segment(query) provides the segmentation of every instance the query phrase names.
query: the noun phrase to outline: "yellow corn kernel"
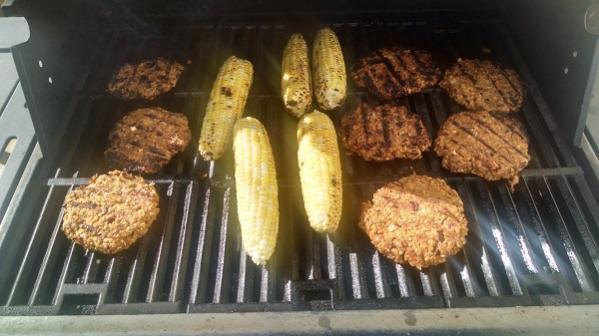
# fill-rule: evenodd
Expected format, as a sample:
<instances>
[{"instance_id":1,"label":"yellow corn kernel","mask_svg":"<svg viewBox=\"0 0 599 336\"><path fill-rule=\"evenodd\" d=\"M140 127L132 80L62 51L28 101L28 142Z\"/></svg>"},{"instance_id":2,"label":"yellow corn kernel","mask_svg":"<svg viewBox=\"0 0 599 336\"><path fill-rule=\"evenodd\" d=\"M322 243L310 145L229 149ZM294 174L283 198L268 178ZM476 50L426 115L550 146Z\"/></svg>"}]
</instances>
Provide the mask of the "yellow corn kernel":
<instances>
[{"instance_id":1,"label":"yellow corn kernel","mask_svg":"<svg viewBox=\"0 0 599 336\"><path fill-rule=\"evenodd\" d=\"M205 160L217 160L223 155L229 142L235 121L243 115L247 99L253 78L253 65L248 61L231 56L224 62L219 71L216 79L212 87L209 100L203 122L198 147L198 151Z\"/></svg>"},{"instance_id":2,"label":"yellow corn kernel","mask_svg":"<svg viewBox=\"0 0 599 336\"><path fill-rule=\"evenodd\" d=\"M341 217L342 207L342 184L340 154L335 129L333 123L327 115L316 110L311 113L305 114L299 122L297 130L298 157L301 185L305 209L311 226L315 231L333 233L337 228Z\"/></svg>"},{"instance_id":3,"label":"yellow corn kernel","mask_svg":"<svg viewBox=\"0 0 599 336\"><path fill-rule=\"evenodd\" d=\"M314 42L312 62L313 68L314 93L317 101L320 107L325 110L332 110L342 105L346 98L347 84L346 72L344 59L340 44L335 33L328 27L318 31Z\"/></svg>"},{"instance_id":4,"label":"yellow corn kernel","mask_svg":"<svg viewBox=\"0 0 599 336\"><path fill-rule=\"evenodd\" d=\"M311 82L308 55L308 48L306 42L301 34L293 34L290 38L284 50L281 69L282 77L281 82L282 96L285 107L293 116L300 117L311 107L312 100Z\"/></svg>"},{"instance_id":5,"label":"yellow corn kernel","mask_svg":"<svg viewBox=\"0 0 599 336\"><path fill-rule=\"evenodd\" d=\"M246 252L257 265L264 265L272 255L276 246L279 221L278 188L274 160L267 132L262 124L254 118L248 117L237 120L234 129L234 141L233 145L235 165L235 176L238 216L241 229L243 246Z\"/></svg>"}]
</instances>

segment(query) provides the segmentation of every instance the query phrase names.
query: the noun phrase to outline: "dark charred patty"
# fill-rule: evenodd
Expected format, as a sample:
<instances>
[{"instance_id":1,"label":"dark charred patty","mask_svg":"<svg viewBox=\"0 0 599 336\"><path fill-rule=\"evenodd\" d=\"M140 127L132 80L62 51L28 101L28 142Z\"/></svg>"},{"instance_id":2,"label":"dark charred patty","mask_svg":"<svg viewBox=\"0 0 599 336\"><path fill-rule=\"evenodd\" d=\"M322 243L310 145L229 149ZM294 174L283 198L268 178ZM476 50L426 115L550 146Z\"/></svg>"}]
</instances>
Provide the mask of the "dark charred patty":
<instances>
[{"instance_id":1,"label":"dark charred patty","mask_svg":"<svg viewBox=\"0 0 599 336\"><path fill-rule=\"evenodd\" d=\"M191 138L191 134L186 116L178 113L172 113L158 107L137 109L129 113L116 123L109 133L108 146L105 152L105 160L111 167L139 173L155 173L168 163L173 156L186 148Z\"/></svg>"},{"instance_id":2,"label":"dark charred patty","mask_svg":"<svg viewBox=\"0 0 599 336\"><path fill-rule=\"evenodd\" d=\"M410 265L419 269L439 264L445 262L446 258L455 254L463 248L468 231L467 222L464 213L463 204L457 192L440 179L419 175L412 175L390 183L379 189L374 193L372 201L365 204L359 225L369 237L374 246L381 254L397 263Z\"/></svg>"},{"instance_id":3,"label":"dark charred patty","mask_svg":"<svg viewBox=\"0 0 599 336\"><path fill-rule=\"evenodd\" d=\"M528 151L528 138L521 122L510 116L485 112L461 112L448 118L439 131L435 143L434 150L442 159L442 166L453 172L464 173L471 173L482 177L487 180L508 179L514 186L518 181L518 174L527 166L530 159Z\"/></svg>"},{"instance_id":4,"label":"dark charred patty","mask_svg":"<svg viewBox=\"0 0 599 336\"><path fill-rule=\"evenodd\" d=\"M358 60L351 70L352 77L358 86L366 89L372 94L380 98L387 100L419 92L428 87L436 85L441 76L441 71L434 62L432 57L428 52L416 49L407 49L396 47L389 48L382 48Z\"/></svg>"},{"instance_id":5,"label":"dark charred patty","mask_svg":"<svg viewBox=\"0 0 599 336\"><path fill-rule=\"evenodd\" d=\"M152 60L145 60L137 64L124 64L113 77L112 81L108 85L107 90L110 94L127 99L152 99L161 94L170 91L176 84L180 76L184 69L183 65L175 61L168 60L164 58L159 58Z\"/></svg>"},{"instance_id":6,"label":"dark charred patty","mask_svg":"<svg viewBox=\"0 0 599 336\"><path fill-rule=\"evenodd\" d=\"M153 185L145 182L143 178L134 176L121 171L113 171L106 174L92 177L88 185L76 188L67 195L65 200L62 230L68 238L88 249L106 254L114 254L126 249L146 233L159 214L159 197Z\"/></svg>"},{"instance_id":7,"label":"dark charred patty","mask_svg":"<svg viewBox=\"0 0 599 336\"><path fill-rule=\"evenodd\" d=\"M409 112L405 106L390 103L379 105L363 102L350 113L344 115L341 122L342 126L341 130L345 146L351 151L368 161L387 161L399 158L417 159L421 157L423 152L428 150L431 145L429 134L418 115Z\"/></svg>"},{"instance_id":8,"label":"dark charred patty","mask_svg":"<svg viewBox=\"0 0 599 336\"><path fill-rule=\"evenodd\" d=\"M467 59L458 59L457 63L445 72L444 79L440 82L440 86L446 90L451 98L459 104L470 110L477 110L501 112L516 112L521 108L524 97L524 88L518 74L512 69L504 68L490 61Z\"/></svg>"}]
</instances>

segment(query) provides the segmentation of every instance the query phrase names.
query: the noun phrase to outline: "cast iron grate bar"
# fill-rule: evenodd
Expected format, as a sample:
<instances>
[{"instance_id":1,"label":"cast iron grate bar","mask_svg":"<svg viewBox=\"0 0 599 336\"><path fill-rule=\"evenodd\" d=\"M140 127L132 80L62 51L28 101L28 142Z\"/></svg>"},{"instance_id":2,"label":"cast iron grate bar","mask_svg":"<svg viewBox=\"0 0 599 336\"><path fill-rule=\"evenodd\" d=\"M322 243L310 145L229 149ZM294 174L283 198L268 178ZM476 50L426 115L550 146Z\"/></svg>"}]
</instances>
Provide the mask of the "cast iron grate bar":
<instances>
[{"instance_id":1,"label":"cast iron grate bar","mask_svg":"<svg viewBox=\"0 0 599 336\"><path fill-rule=\"evenodd\" d=\"M222 299L227 299L228 295L228 289L226 284L229 280L224 278L225 268L229 268L228 264L225 260L228 240L227 235L227 230L229 223L229 211L231 200L231 188L227 188L224 194L223 199L222 212L220 218L220 229L218 243L218 252L216 264L216 273L214 281L214 288L212 302L215 303L220 303Z\"/></svg>"},{"instance_id":2,"label":"cast iron grate bar","mask_svg":"<svg viewBox=\"0 0 599 336\"><path fill-rule=\"evenodd\" d=\"M538 273L539 269L537 265L536 256L532 254L532 248L529 240L527 231L517 210L514 200L508 187L498 187L501 201L499 204L504 206L505 211L506 213L507 221L510 225L507 230L508 234L512 233L510 237L510 241L518 241L521 254L527 271L531 273Z\"/></svg>"},{"instance_id":3,"label":"cast iron grate bar","mask_svg":"<svg viewBox=\"0 0 599 336\"><path fill-rule=\"evenodd\" d=\"M191 229L190 225L193 221L193 211L192 207L195 203L196 199L195 189L195 182L190 182L186 188L183 209L183 214L180 223L179 233L177 241L175 263L171 272L172 276L168 299L169 301L174 302L183 299L184 282L185 280L184 271L187 267L187 257L189 253L189 244Z\"/></svg>"},{"instance_id":4,"label":"cast iron grate bar","mask_svg":"<svg viewBox=\"0 0 599 336\"><path fill-rule=\"evenodd\" d=\"M385 275L383 273L382 262L382 258L378 252L376 250L372 256L372 261L375 287L376 291L376 298L384 298L389 296L390 289L387 283Z\"/></svg>"},{"instance_id":5,"label":"cast iron grate bar","mask_svg":"<svg viewBox=\"0 0 599 336\"><path fill-rule=\"evenodd\" d=\"M472 297L481 296L481 292L480 285L476 280L472 271L472 265L469 260L466 254L462 251L459 256L463 261L455 271L460 274L464 290L464 295L467 297Z\"/></svg>"},{"instance_id":6,"label":"cast iron grate bar","mask_svg":"<svg viewBox=\"0 0 599 336\"><path fill-rule=\"evenodd\" d=\"M548 238L548 233L545 227L542 223L541 216L538 208L526 179L524 179L523 182L524 187L518 185L516 192L524 197L520 204L526 203L526 207L522 211L527 213L527 217L529 220L529 225L533 225L537 240L539 240L539 246L545 256L549 269L552 273L556 273L560 271L552 244ZM520 193L524 188L525 190Z\"/></svg>"},{"instance_id":7,"label":"cast iron grate bar","mask_svg":"<svg viewBox=\"0 0 599 336\"><path fill-rule=\"evenodd\" d=\"M584 217L580 204L573 195L572 190L565 179L562 177L552 179L558 187L559 191L555 196L563 199L566 206L566 213L570 215L572 220L576 223L576 229L582 240L586 249L581 250L581 252L586 253L588 252L588 259L590 259L595 273L599 271L599 254L597 240L593 235L589 226L589 224ZM544 181L548 181L547 176Z\"/></svg>"},{"instance_id":8,"label":"cast iron grate bar","mask_svg":"<svg viewBox=\"0 0 599 336\"><path fill-rule=\"evenodd\" d=\"M178 192L179 186L172 183L168 187L167 193L168 203L165 218L165 222L162 233L156 249L156 253L150 278L149 287L146 298L146 302L154 302L158 297L159 291L163 285L166 269L165 261L169 250L173 229L175 217L175 213L178 200Z\"/></svg>"},{"instance_id":9,"label":"cast iron grate bar","mask_svg":"<svg viewBox=\"0 0 599 336\"><path fill-rule=\"evenodd\" d=\"M397 274L398 288L399 286L400 296L404 298L416 296L413 280L406 270L405 266L399 264L395 264L395 270Z\"/></svg>"},{"instance_id":10,"label":"cast iron grate bar","mask_svg":"<svg viewBox=\"0 0 599 336\"><path fill-rule=\"evenodd\" d=\"M285 273L283 277L284 283L284 289L283 302L290 302L292 298L292 282L300 279L299 270L299 253L295 253L292 251L297 251L297 247L295 243L295 221L293 217L294 204L291 195L284 198L282 198L288 202L282 202L281 205L286 206L282 213L281 218L285 219L289 226L286 232L288 233L283 240L289 248L286 252L287 260L291 259L289 265L291 270Z\"/></svg>"},{"instance_id":11,"label":"cast iron grate bar","mask_svg":"<svg viewBox=\"0 0 599 336\"><path fill-rule=\"evenodd\" d=\"M93 281L94 280L90 281L90 278L93 279L96 277L98 270L97 264L101 261L97 258L96 252L86 251L87 262L86 262L82 279L82 283L86 284Z\"/></svg>"},{"instance_id":12,"label":"cast iron grate bar","mask_svg":"<svg viewBox=\"0 0 599 336\"><path fill-rule=\"evenodd\" d=\"M137 302L138 293L142 275L142 272L146 261L147 251L151 235L148 234L142 238L140 243L138 243L137 252L135 257L132 262L127 276L126 283L123 294L123 299L122 303L130 303Z\"/></svg>"},{"instance_id":13,"label":"cast iron grate bar","mask_svg":"<svg viewBox=\"0 0 599 336\"><path fill-rule=\"evenodd\" d=\"M67 293L65 286L67 277L73 274L73 270L74 264L72 261L74 257L75 249L80 248L80 246L76 246L72 241L69 245L67 254L64 260L64 263L59 278L56 292L52 301L53 304L60 306L64 298L65 291Z\"/></svg>"},{"instance_id":14,"label":"cast iron grate bar","mask_svg":"<svg viewBox=\"0 0 599 336\"><path fill-rule=\"evenodd\" d=\"M544 197L549 194L550 202L546 202L550 205L549 212L553 218L558 221L560 234L562 235L562 241L568 255L576 273L583 291L591 291L596 290L590 274L591 271L583 261L579 247L574 242L573 234L574 228L568 228L564 217L563 210L559 208L558 204L554 195L554 192L547 180L544 176L542 179L545 192Z\"/></svg>"},{"instance_id":15,"label":"cast iron grate bar","mask_svg":"<svg viewBox=\"0 0 599 336\"><path fill-rule=\"evenodd\" d=\"M484 222L487 222L490 227L490 233L493 237L496 243L498 256L504 266L511 291L514 295L522 295L522 288L521 288L517 278L516 272L513 265L512 258L506 246L504 230L502 229L502 225L498 217L497 210L492 198L489 193L488 186L482 183L476 183L476 188L478 191L478 200L482 202L482 206L478 209L483 209L486 214L483 218L485 218Z\"/></svg>"},{"instance_id":16,"label":"cast iron grate bar","mask_svg":"<svg viewBox=\"0 0 599 336\"><path fill-rule=\"evenodd\" d=\"M194 268L192 276L189 302L192 304L205 302L205 297L207 283L206 279L208 270L207 269L208 262L206 260L210 259L210 242L212 239L212 232L211 225L215 211L215 202L210 201L214 191L210 185L207 185L204 193L202 210L199 217L201 220L198 226L195 254L195 261ZM214 165L212 161L210 167L208 176L212 176Z\"/></svg>"},{"instance_id":17,"label":"cast iron grate bar","mask_svg":"<svg viewBox=\"0 0 599 336\"><path fill-rule=\"evenodd\" d=\"M555 220L554 216L556 216L555 209L552 205L548 203L542 191L535 181L524 179L525 185L531 196L531 200L534 207L544 234L548 237L548 244L552 251L557 251L556 258L559 264L559 270L563 273L567 274L569 277L577 280L577 286L583 288L587 287L588 280L582 272L575 254L567 252L572 249L572 243L561 225L553 223ZM552 221L551 225L546 225L543 220ZM540 196L538 201L532 195ZM558 232L554 232L555 226L558 226ZM566 264L566 259L570 261ZM557 237L561 238L559 241Z\"/></svg>"},{"instance_id":18,"label":"cast iron grate bar","mask_svg":"<svg viewBox=\"0 0 599 336\"><path fill-rule=\"evenodd\" d=\"M472 194L468 187L462 184L458 184L458 189L460 196L464 198L466 216L468 220L474 223L474 225L470 225L469 229L474 232L474 236L469 233L466 245L466 250L472 251L478 254L473 256L473 260L479 260L484 278L488 291L491 296L498 296L500 295L496 279L497 278L496 271L491 266L491 261L489 260L488 245L482 238L479 219L477 213L477 209L474 205Z\"/></svg>"},{"instance_id":19,"label":"cast iron grate bar","mask_svg":"<svg viewBox=\"0 0 599 336\"><path fill-rule=\"evenodd\" d=\"M46 217L47 212L50 207L50 200L54 193L54 187L50 187L47 193L44 201L33 232L26 251L25 251L23 260L20 266L7 300L7 305L15 305L16 296L25 291L27 278L34 266L35 261L33 255L44 237L44 222L47 218ZM61 170L56 170L55 177L59 176Z\"/></svg>"},{"instance_id":20,"label":"cast iron grate bar","mask_svg":"<svg viewBox=\"0 0 599 336\"><path fill-rule=\"evenodd\" d=\"M63 209L61 209L52 232L50 240L40 268L37 274L37 277L30 296L29 305L34 305L40 301L40 296L52 291L48 287L52 270L52 267L56 261L60 247L56 247L61 243L56 240L67 239L63 237L59 237L60 225L62 221ZM68 188L72 191L72 186ZM71 248L69 252L73 252ZM54 291L58 293L58 290Z\"/></svg>"}]
</instances>

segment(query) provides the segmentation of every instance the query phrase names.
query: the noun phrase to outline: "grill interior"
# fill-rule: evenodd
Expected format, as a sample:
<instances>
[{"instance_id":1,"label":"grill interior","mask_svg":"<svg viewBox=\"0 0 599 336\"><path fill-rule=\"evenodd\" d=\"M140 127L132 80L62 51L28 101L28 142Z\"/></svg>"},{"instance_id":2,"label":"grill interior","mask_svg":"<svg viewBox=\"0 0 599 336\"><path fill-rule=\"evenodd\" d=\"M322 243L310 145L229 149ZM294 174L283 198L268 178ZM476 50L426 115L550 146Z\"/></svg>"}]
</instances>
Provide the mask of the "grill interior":
<instances>
[{"instance_id":1,"label":"grill interior","mask_svg":"<svg viewBox=\"0 0 599 336\"><path fill-rule=\"evenodd\" d=\"M512 193L504 182L489 183L470 175L456 175L442 169L438 158L430 152L418 161L398 160L387 163L368 163L347 154L342 155L344 178L344 211L339 233L328 238L310 230L303 210L297 168L295 133L296 120L285 113L279 97L280 63L283 47L291 33L299 31L311 42L318 25L310 23L253 22L222 21L174 27L157 35L141 35L113 27L104 31L84 62L86 66L65 115L68 136L78 139L75 146L63 146L53 175L43 181L32 213L28 214L1 249L5 252L0 267L0 314L109 314L347 309L501 306L599 303L599 225L599 210L581 169L560 136L547 107L506 29L499 21L483 19L466 21L368 20L347 19L329 22L340 38L347 65L376 48L395 45L421 46L431 51L445 68L459 57L492 58L518 70L528 90L521 116L530 134L532 160ZM86 183L91 175L108 171L102 159L109 129L126 112L139 106L155 104L188 115L194 139L186 152L175 157L162 173L147 177L155 181L161 198L161 213L148 234L128 250L113 258L90 252L70 242L60 230L64 197L73 187ZM256 267L242 250L236 211L231 151L219 162L204 162L195 155L195 148L211 84L222 61L231 54L251 60L256 73L246 112L264 122L273 145L280 188L280 229L276 254L268 267ZM395 264L379 255L356 225L360 207L380 185L415 171L444 178L463 198L470 229L465 249L442 265L422 271ZM103 93L113 71L126 61L163 56L192 62L175 89L152 103L120 101ZM402 99L412 112L419 113L433 137L446 117L461 110L440 89L436 88ZM348 104L331 116L338 126L341 116L365 95L350 82Z\"/></svg>"}]
</instances>

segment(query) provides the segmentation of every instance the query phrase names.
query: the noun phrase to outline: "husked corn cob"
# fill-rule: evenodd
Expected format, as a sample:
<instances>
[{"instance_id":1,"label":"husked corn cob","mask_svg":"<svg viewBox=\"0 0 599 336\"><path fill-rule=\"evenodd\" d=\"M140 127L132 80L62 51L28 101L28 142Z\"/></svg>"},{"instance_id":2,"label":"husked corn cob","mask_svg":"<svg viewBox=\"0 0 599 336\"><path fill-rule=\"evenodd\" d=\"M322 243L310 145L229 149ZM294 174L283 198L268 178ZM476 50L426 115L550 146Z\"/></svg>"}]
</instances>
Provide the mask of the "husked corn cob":
<instances>
[{"instance_id":1,"label":"husked corn cob","mask_svg":"<svg viewBox=\"0 0 599 336\"><path fill-rule=\"evenodd\" d=\"M244 111L246 102L253 79L253 65L248 61L231 56L224 62L219 71L211 91L210 96L202 126L198 147L199 152L205 160L217 160L223 155L229 142L235 121L242 116Z\"/></svg>"},{"instance_id":2,"label":"husked corn cob","mask_svg":"<svg viewBox=\"0 0 599 336\"><path fill-rule=\"evenodd\" d=\"M337 228L340 220L342 208L342 184L340 155L334 125L327 115L316 110L311 113L305 114L299 122L297 131L298 157L301 185L305 209L311 226L316 231L333 233Z\"/></svg>"},{"instance_id":3,"label":"husked corn cob","mask_svg":"<svg viewBox=\"0 0 599 336\"><path fill-rule=\"evenodd\" d=\"M340 106L344 101L346 97L347 83L346 72L344 59L340 44L335 33L328 27L318 31L314 42L312 62L313 68L313 73L314 93L317 101L320 107L325 110L331 110Z\"/></svg>"},{"instance_id":4,"label":"husked corn cob","mask_svg":"<svg viewBox=\"0 0 599 336\"><path fill-rule=\"evenodd\" d=\"M300 118L311 106L312 100L311 82L308 55L308 48L306 42L301 34L293 34L290 38L283 52L281 85L283 102L288 111L293 115Z\"/></svg>"},{"instance_id":5,"label":"husked corn cob","mask_svg":"<svg viewBox=\"0 0 599 336\"><path fill-rule=\"evenodd\" d=\"M273 156L267 133L263 125L258 120L249 117L237 120L234 129L234 141L233 145L235 165L235 176L238 214L241 229L243 246L246 252L256 264L262 265L267 262L275 250L279 223L278 191L276 173Z\"/></svg>"}]
</instances>

